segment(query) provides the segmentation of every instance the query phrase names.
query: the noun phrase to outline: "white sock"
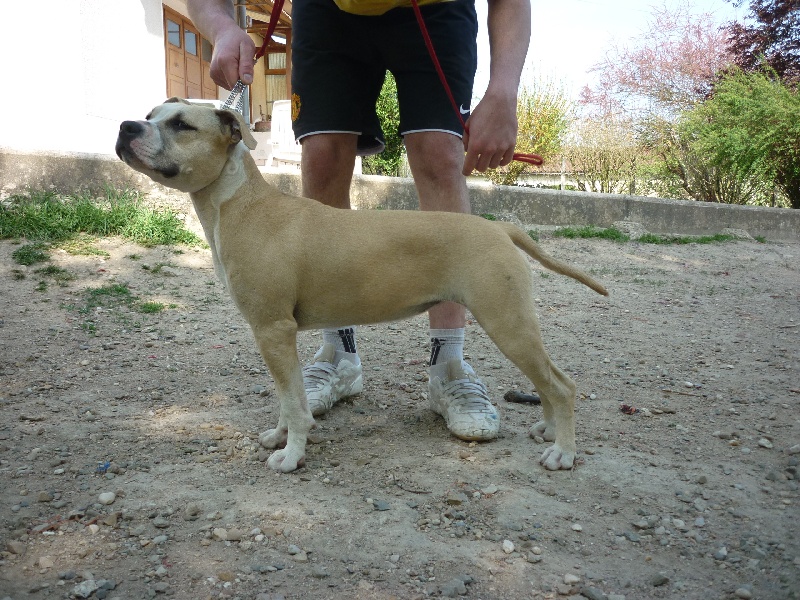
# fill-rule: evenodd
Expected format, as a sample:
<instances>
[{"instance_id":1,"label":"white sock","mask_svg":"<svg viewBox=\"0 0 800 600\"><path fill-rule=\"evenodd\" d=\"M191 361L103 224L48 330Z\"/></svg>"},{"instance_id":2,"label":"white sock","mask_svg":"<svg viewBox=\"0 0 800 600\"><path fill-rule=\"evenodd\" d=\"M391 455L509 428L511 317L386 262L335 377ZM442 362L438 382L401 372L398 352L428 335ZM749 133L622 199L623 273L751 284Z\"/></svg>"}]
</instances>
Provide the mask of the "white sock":
<instances>
[{"instance_id":1,"label":"white sock","mask_svg":"<svg viewBox=\"0 0 800 600\"><path fill-rule=\"evenodd\" d=\"M323 329L323 343L328 343L333 345L335 349L333 364L338 365L339 361L345 358L356 365L361 363L357 354L357 350L355 336L355 326L350 326L334 329Z\"/></svg>"},{"instance_id":2,"label":"white sock","mask_svg":"<svg viewBox=\"0 0 800 600\"><path fill-rule=\"evenodd\" d=\"M463 361L463 350L465 335L465 331L463 327L456 329L430 329L431 343L430 370L430 379L434 378L447 379L447 365L449 361L456 358Z\"/></svg>"}]
</instances>

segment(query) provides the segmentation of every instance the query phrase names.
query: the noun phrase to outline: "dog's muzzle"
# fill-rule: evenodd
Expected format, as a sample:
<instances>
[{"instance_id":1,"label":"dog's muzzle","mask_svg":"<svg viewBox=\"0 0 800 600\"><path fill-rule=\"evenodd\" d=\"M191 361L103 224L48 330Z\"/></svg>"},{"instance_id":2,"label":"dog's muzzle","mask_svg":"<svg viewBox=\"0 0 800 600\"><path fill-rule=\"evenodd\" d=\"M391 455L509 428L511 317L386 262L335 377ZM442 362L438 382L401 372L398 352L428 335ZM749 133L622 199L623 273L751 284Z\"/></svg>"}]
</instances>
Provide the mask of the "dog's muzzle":
<instances>
[{"instance_id":1,"label":"dog's muzzle","mask_svg":"<svg viewBox=\"0 0 800 600\"><path fill-rule=\"evenodd\" d=\"M145 129L144 125L142 123L135 121L125 121L121 123L118 137L115 148L116 154L123 160L122 151L128 149L131 142L132 141L144 133Z\"/></svg>"}]
</instances>

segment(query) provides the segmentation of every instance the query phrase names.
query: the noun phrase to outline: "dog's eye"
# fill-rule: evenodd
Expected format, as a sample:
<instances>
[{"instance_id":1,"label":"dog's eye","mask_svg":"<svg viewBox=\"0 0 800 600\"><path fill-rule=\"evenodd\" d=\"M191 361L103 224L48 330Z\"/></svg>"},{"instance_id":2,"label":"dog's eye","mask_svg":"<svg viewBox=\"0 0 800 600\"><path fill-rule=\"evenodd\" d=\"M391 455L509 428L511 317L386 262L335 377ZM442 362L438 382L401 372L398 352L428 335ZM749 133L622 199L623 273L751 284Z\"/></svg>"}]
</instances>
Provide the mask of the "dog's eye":
<instances>
[{"instance_id":1,"label":"dog's eye","mask_svg":"<svg viewBox=\"0 0 800 600\"><path fill-rule=\"evenodd\" d=\"M170 122L170 126L177 131L196 131L196 128L190 125L181 119L175 119Z\"/></svg>"}]
</instances>

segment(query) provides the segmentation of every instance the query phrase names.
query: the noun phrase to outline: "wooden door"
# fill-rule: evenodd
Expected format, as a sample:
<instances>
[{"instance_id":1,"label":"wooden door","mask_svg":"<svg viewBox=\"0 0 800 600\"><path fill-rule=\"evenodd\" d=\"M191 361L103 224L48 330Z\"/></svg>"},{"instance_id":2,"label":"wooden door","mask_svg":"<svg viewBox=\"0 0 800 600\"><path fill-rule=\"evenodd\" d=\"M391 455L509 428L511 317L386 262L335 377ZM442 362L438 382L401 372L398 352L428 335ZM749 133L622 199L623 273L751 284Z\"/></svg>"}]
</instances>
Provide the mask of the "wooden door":
<instances>
[{"instance_id":1,"label":"wooden door","mask_svg":"<svg viewBox=\"0 0 800 600\"><path fill-rule=\"evenodd\" d=\"M217 87L210 77L210 62L213 49L210 43L202 37L190 21L175 11L164 6L164 18L167 95L195 99L217 99L218 95Z\"/></svg>"}]
</instances>

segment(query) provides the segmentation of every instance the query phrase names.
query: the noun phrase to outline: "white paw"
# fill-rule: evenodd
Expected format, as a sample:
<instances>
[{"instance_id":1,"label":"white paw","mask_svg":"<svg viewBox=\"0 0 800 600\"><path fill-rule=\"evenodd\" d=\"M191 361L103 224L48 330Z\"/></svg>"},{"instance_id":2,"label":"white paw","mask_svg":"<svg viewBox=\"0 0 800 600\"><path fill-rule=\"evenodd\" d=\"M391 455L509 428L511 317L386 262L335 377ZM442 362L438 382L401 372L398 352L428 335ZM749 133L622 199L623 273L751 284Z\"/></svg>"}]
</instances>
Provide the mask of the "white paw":
<instances>
[{"instance_id":1,"label":"white paw","mask_svg":"<svg viewBox=\"0 0 800 600\"><path fill-rule=\"evenodd\" d=\"M545 468L549 470L572 469L575 458L575 452L565 452L558 444L554 444L546 449L539 461Z\"/></svg>"},{"instance_id":2,"label":"white paw","mask_svg":"<svg viewBox=\"0 0 800 600\"><path fill-rule=\"evenodd\" d=\"M294 451L288 448L274 452L269 458L267 462L268 467L275 471L286 473L293 471L304 465L305 459L303 451Z\"/></svg>"},{"instance_id":3,"label":"white paw","mask_svg":"<svg viewBox=\"0 0 800 600\"><path fill-rule=\"evenodd\" d=\"M549 424L545 421L540 421L532 426L529 433L530 437L540 437L549 442L555 441L555 424Z\"/></svg>"},{"instance_id":4,"label":"white paw","mask_svg":"<svg viewBox=\"0 0 800 600\"><path fill-rule=\"evenodd\" d=\"M260 434L258 439L261 446L268 448L276 448L285 446L287 441L288 434L286 430L274 429L270 429Z\"/></svg>"}]
</instances>

